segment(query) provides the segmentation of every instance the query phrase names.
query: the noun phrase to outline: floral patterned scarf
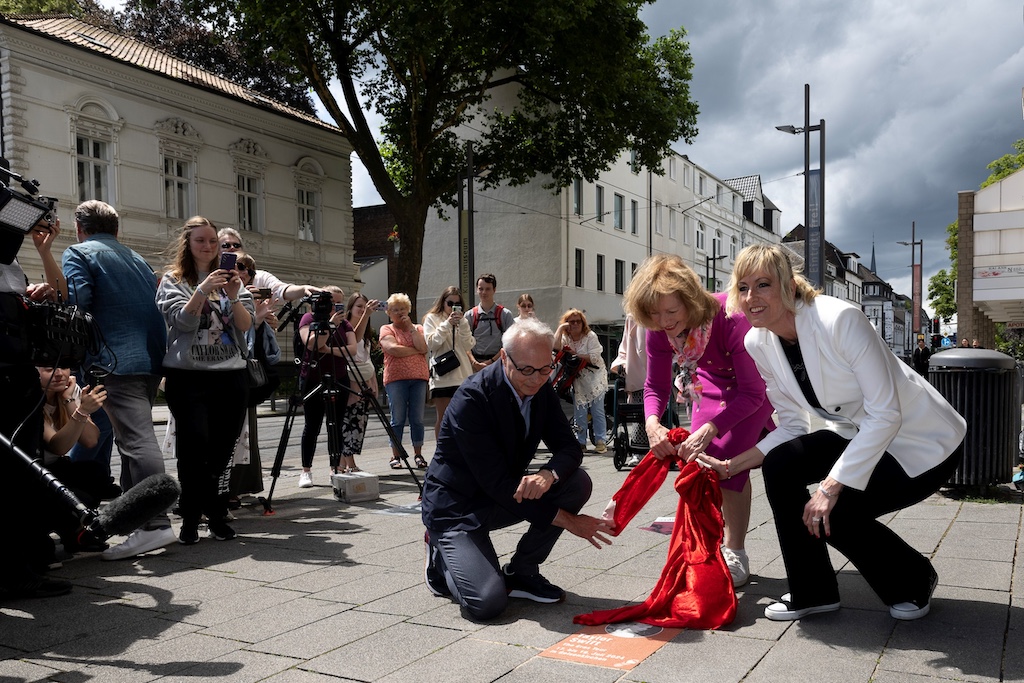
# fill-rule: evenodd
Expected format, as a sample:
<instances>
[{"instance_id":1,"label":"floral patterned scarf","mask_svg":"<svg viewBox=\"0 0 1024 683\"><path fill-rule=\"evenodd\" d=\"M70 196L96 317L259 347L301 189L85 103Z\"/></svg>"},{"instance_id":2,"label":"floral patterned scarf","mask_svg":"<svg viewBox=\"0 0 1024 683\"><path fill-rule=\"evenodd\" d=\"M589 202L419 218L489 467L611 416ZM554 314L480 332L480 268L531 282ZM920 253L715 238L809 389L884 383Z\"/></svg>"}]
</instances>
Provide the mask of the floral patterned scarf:
<instances>
[{"instance_id":1,"label":"floral patterned scarf","mask_svg":"<svg viewBox=\"0 0 1024 683\"><path fill-rule=\"evenodd\" d=\"M679 367L679 371L675 378L675 384L677 391L677 400L681 402L690 400L695 408L699 407L703 388L697 375L698 362L703 355L710 338L713 320L703 326L687 330L685 336L681 335L669 338L676 352L675 362Z\"/></svg>"}]
</instances>

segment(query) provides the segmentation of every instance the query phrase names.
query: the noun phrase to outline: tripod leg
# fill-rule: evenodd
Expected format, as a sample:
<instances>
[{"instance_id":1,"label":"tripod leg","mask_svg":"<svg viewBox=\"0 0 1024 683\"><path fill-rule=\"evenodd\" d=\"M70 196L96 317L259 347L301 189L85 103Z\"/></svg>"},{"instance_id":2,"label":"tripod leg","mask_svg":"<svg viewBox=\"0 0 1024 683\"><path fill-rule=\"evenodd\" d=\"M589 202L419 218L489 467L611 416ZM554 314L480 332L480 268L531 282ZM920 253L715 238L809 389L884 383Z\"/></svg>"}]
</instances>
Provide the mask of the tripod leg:
<instances>
[{"instance_id":1,"label":"tripod leg","mask_svg":"<svg viewBox=\"0 0 1024 683\"><path fill-rule=\"evenodd\" d=\"M274 515L272 504L273 493L282 468L283 460L294 421L301 398L293 394L289 399L289 407L282 430L274 463L271 471L272 481L267 496L257 498L264 508L264 515Z\"/></svg>"},{"instance_id":2,"label":"tripod leg","mask_svg":"<svg viewBox=\"0 0 1024 683\"><path fill-rule=\"evenodd\" d=\"M334 470L338 468L341 458L343 450L343 441L341 433L341 426L338 420L338 393L335 389L325 393L326 412L327 434L330 467Z\"/></svg>"}]
</instances>

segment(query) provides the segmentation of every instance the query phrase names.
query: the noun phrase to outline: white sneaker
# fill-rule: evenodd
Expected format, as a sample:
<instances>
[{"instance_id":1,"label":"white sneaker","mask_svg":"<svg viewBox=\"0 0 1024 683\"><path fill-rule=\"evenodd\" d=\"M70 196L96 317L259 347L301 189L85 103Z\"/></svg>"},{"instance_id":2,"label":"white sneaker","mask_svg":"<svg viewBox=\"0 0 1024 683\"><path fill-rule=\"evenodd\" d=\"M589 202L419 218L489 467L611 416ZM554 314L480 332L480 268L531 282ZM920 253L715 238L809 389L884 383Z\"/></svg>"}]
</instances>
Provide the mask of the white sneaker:
<instances>
[{"instance_id":1,"label":"white sneaker","mask_svg":"<svg viewBox=\"0 0 1024 683\"><path fill-rule=\"evenodd\" d=\"M298 486L300 488L309 488L313 486L313 482L312 475L311 471L304 471L300 474Z\"/></svg>"},{"instance_id":2,"label":"white sneaker","mask_svg":"<svg viewBox=\"0 0 1024 683\"><path fill-rule=\"evenodd\" d=\"M171 527L157 529L149 530L139 529L131 533L125 541L102 552L101 558L108 561L126 559L175 543L177 539Z\"/></svg>"},{"instance_id":3,"label":"white sneaker","mask_svg":"<svg viewBox=\"0 0 1024 683\"><path fill-rule=\"evenodd\" d=\"M605 441L599 440L595 446L595 452L600 454L606 453L608 449Z\"/></svg>"},{"instance_id":4,"label":"white sneaker","mask_svg":"<svg viewBox=\"0 0 1024 683\"><path fill-rule=\"evenodd\" d=\"M635 467L639 465L641 460L638 454L632 454L625 460L625 467Z\"/></svg>"},{"instance_id":5,"label":"white sneaker","mask_svg":"<svg viewBox=\"0 0 1024 683\"><path fill-rule=\"evenodd\" d=\"M723 556L728 567L732 578L734 588L740 587L746 584L749 580L749 559L744 549L736 550L723 545L721 548Z\"/></svg>"}]
</instances>

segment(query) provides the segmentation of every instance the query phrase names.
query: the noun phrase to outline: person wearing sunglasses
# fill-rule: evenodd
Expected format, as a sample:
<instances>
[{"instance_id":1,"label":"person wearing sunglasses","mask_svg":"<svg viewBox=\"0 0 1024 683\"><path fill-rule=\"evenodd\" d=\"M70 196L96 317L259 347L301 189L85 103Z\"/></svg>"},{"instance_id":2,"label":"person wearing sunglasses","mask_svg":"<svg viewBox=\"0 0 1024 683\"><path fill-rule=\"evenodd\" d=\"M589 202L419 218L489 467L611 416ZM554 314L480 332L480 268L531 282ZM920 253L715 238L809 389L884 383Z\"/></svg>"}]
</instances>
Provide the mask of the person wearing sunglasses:
<instances>
[{"instance_id":1,"label":"person wearing sunglasses","mask_svg":"<svg viewBox=\"0 0 1024 683\"><path fill-rule=\"evenodd\" d=\"M463 320L464 302L459 287L449 286L444 290L424 317L423 321L424 335L427 343L431 369L429 384L430 394L433 399L436 416L434 428L436 437L439 433L441 421L454 393L461 383L473 373L470 354L476 342L468 324L461 324ZM454 349L460 365L442 374L436 369L433 360Z\"/></svg>"},{"instance_id":2,"label":"person wearing sunglasses","mask_svg":"<svg viewBox=\"0 0 1024 683\"><path fill-rule=\"evenodd\" d=\"M268 271L262 270L256 270L249 284L253 289L270 289L272 293L270 302L275 305L284 301L294 301L316 292L322 291L321 288L309 284L299 285L284 282ZM221 228L218 233L221 252L240 253L244 251L244 246L239 232L232 228Z\"/></svg>"},{"instance_id":3,"label":"person wearing sunglasses","mask_svg":"<svg viewBox=\"0 0 1024 683\"><path fill-rule=\"evenodd\" d=\"M459 603L468 618L484 622L503 613L511 597L542 603L557 603L565 600L565 592L540 575L540 565L545 561L564 529L599 548L609 543L610 522L579 513L592 493L592 480L581 467L582 454L549 380L554 367L551 355L553 335L550 327L537 320L523 320L504 331L498 360L464 381L454 395L442 421L436 451L425 475L422 500L422 519L426 528L425 585L434 596L447 596ZM489 533L525 520L530 523L509 562L501 567ZM539 469L528 471L542 441L552 455Z\"/></svg>"},{"instance_id":4,"label":"person wearing sunglasses","mask_svg":"<svg viewBox=\"0 0 1024 683\"><path fill-rule=\"evenodd\" d=\"M554 350L557 352L567 348L575 355L585 359L588 363L571 382L574 401L574 421L581 450L585 448L588 429L588 413L591 417L593 430L592 437L596 453L602 454L607 452L606 438L607 428L605 405L605 397L608 387L606 367L603 358L603 348L597 336L590 328L584 313L580 309L571 308L564 313L554 336Z\"/></svg>"}]
</instances>

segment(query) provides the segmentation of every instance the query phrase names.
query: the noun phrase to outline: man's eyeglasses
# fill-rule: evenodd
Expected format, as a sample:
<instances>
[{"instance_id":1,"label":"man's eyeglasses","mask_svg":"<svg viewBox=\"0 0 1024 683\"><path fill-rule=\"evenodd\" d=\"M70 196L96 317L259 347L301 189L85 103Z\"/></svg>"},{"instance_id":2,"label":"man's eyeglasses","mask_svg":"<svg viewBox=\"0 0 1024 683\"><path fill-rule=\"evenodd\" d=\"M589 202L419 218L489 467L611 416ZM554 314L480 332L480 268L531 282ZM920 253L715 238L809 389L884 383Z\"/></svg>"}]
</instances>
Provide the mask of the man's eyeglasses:
<instances>
[{"instance_id":1,"label":"man's eyeglasses","mask_svg":"<svg viewBox=\"0 0 1024 683\"><path fill-rule=\"evenodd\" d=\"M462 306L462 301L460 300L446 300L445 303L446 306L451 307L458 306Z\"/></svg>"},{"instance_id":2,"label":"man's eyeglasses","mask_svg":"<svg viewBox=\"0 0 1024 683\"><path fill-rule=\"evenodd\" d=\"M232 249L230 248L238 249L242 249L242 244L238 242L226 242L221 244L221 249Z\"/></svg>"},{"instance_id":3,"label":"man's eyeglasses","mask_svg":"<svg viewBox=\"0 0 1024 683\"><path fill-rule=\"evenodd\" d=\"M515 369L523 375L528 377L538 373L544 376L550 375L556 367L556 365L553 361L551 364L540 367L527 366L523 367L518 366L510 354L506 353L506 355Z\"/></svg>"}]
</instances>

